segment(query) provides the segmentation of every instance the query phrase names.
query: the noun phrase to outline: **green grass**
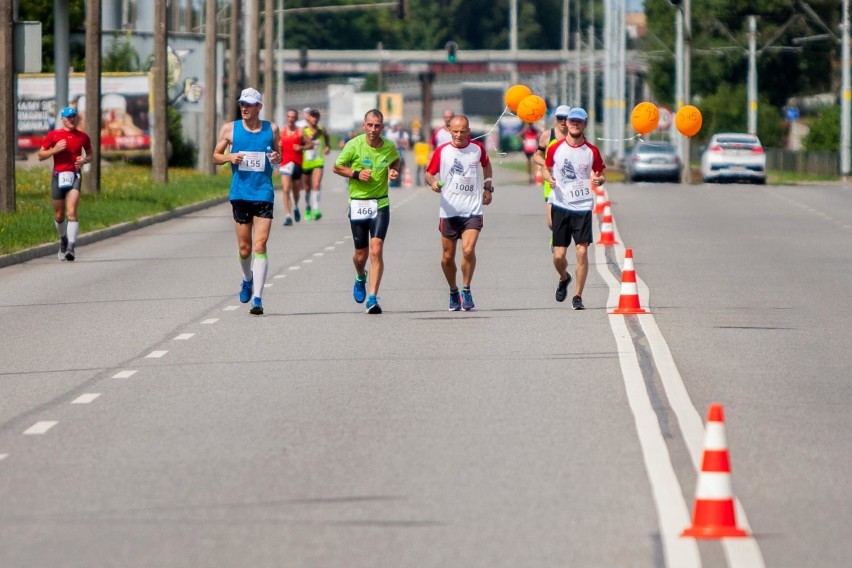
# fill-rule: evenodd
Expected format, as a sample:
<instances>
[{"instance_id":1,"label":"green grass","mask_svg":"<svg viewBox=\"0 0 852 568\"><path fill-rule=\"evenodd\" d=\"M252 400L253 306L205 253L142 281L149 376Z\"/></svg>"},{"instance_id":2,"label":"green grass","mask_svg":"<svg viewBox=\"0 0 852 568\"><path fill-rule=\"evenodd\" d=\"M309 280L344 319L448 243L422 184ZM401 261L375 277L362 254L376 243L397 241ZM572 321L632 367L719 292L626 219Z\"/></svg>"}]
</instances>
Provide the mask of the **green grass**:
<instances>
[{"instance_id":1,"label":"green grass","mask_svg":"<svg viewBox=\"0 0 852 568\"><path fill-rule=\"evenodd\" d=\"M169 169L169 184L156 184L152 182L150 166L115 165L102 170L100 194L83 193L78 210L81 234L125 222L132 222L151 215L194 203L227 195L231 174L226 170L215 176L209 176L190 169ZM39 168L17 168L16 173L16 211L12 213L0 213L0 254L7 254L45 243L54 242L58 239L54 225L52 205L49 192L50 169Z\"/></svg>"}]
</instances>

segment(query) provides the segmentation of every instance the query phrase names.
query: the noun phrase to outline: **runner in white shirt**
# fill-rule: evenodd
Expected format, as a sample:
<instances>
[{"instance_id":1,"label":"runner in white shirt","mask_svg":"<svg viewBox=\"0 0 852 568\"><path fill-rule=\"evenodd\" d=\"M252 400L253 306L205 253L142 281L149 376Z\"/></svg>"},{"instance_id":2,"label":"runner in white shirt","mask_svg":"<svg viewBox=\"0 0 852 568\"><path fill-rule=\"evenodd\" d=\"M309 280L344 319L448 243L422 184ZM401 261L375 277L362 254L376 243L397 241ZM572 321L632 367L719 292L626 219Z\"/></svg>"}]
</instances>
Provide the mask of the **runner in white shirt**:
<instances>
[{"instance_id":1,"label":"runner in white shirt","mask_svg":"<svg viewBox=\"0 0 852 568\"><path fill-rule=\"evenodd\" d=\"M572 300L572 307L576 310L583 310L582 294L588 271L588 247L592 241L592 213L595 197L592 185L602 185L605 181L605 165L598 149L587 141L584 135L588 116L583 108L572 108L567 116L568 130L566 137L551 145L547 150L543 177L553 188L548 199L551 206L552 228L553 262L560 277L555 297L558 302L565 301L571 277L567 272L567 249L573 237L577 261L576 272L576 292Z\"/></svg>"},{"instance_id":2,"label":"runner in white shirt","mask_svg":"<svg viewBox=\"0 0 852 568\"><path fill-rule=\"evenodd\" d=\"M476 264L475 248L483 223L483 205L491 204L493 191L491 179L492 167L484 146L478 141L470 139L469 119L463 115L457 115L450 121L449 130L453 141L441 145L436 149L426 170L426 183L436 192L441 193L439 220L443 251L441 265L450 289L449 311L473 311L475 307L470 287ZM463 284L461 294L457 286L457 268L455 260L458 239L462 242L463 256L461 265Z\"/></svg>"},{"instance_id":3,"label":"runner in white shirt","mask_svg":"<svg viewBox=\"0 0 852 568\"><path fill-rule=\"evenodd\" d=\"M432 134L432 148L435 149L441 145L452 141L452 136L450 132L450 124L455 115L452 110L447 109L443 113L443 118L445 125L434 130Z\"/></svg>"}]
</instances>

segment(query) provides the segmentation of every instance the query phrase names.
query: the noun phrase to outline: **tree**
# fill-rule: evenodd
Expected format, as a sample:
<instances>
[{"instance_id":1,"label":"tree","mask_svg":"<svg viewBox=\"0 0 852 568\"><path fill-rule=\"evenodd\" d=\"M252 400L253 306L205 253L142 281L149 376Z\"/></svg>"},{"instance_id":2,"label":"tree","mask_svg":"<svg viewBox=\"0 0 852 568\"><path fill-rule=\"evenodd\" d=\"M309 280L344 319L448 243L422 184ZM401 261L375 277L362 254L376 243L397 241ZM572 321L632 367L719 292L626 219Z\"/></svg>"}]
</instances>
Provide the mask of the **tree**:
<instances>
[{"instance_id":1,"label":"tree","mask_svg":"<svg viewBox=\"0 0 852 568\"><path fill-rule=\"evenodd\" d=\"M738 85L722 84L713 95L702 98L700 105L703 118L703 125L699 138L707 138L710 134L718 132L745 132L747 121L747 97L745 85ZM781 113L767 98L760 96L758 110L758 136L764 146L772 147L781 145L783 137Z\"/></svg>"},{"instance_id":2,"label":"tree","mask_svg":"<svg viewBox=\"0 0 852 568\"><path fill-rule=\"evenodd\" d=\"M810 128L810 131L803 141L804 146L807 151L825 151L838 152L840 145L840 106L836 104L831 106L821 109L816 119Z\"/></svg>"},{"instance_id":3,"label":"tree","mask_svg":"<svg viewBox=\"0 0 852 568\"><path fill-rule=\"evenodd\" d=\"M110 45L103 60L103 72L132 72L140 70L140 58L139 54L131 44L127 36L122 37L120 34L116 33L113 37Z\"/></svg>"},{"instance_id":4,"label":"tree","mask_svg":"<svg viewBox=\"0 0 852 568\"><path fill-rule=\"evenodd\" d=\"M54 0L28 0L24 2L19 2L19 21L41 21L43 26L42 45L43 71L47 73L54 73ZM85 0L69 0L69 28L72 33L85 33ZM75 70L81 70L85 68L85 46L83 42L72 42L70 49L70 63Z\"/></svg>"}]
</instances>

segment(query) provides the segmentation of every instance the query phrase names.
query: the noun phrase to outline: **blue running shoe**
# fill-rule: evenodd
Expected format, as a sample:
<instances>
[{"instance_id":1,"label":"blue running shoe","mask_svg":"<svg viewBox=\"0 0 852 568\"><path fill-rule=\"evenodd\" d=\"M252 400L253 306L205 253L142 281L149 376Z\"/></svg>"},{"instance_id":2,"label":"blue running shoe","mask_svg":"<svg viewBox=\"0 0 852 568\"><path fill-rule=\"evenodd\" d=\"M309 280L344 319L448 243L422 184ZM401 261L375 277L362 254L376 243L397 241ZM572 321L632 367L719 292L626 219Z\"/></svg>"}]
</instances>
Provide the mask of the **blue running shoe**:
<instances>
[{"instance_id":1,"label":"blue running shoe","mask_svg":"<svg viewBox=\"0 0 852 568\"><path fill-rule=\"evenodd\" d=\"M468 289L463 289L461 294L462 298L462 303L461 307L463 311L472 311L476 310L471 291Z\"/></svg>"},{"instance_id":2,"label":"blue running shoe","mask_svg":"<svg viewBox=\"0 0 852 568\"><path fill-rule=\"evenodd\" d=\"M243 280L241 286L239 297L241 303L248 303L251 298L252 293L253 289L253 281L247 281Z\"/></svg>"},{"instance_id":3,"label":"blue running shoe","mask_svg":"<svg viewBox=\"0 0 852 568\"><path fill-rule=\"evenodd\" d=\"M287 215L283 223L283 226L292 226L293 224L293 220L291 216L289 215Z\"/></svg>"},{"instance_id":4,"label":"blue running shoe","mask_svg":"<svg viewBox=\"0 0 852 568\"><path fill-rule=\"evenodd\" d=\"M357 276L356 277L353 289L353 297L357 303L363 303L367 296L366 290L367 272L365 271L363 280L359 280Z\"/></svg>"},{"instance_id":5,"label":"blue running shoe","mask_svg":"<svg viewBox=\"0 0 852 568\"><path fill-rule=\"evenodd\" d=\"M250 309L250 314L255 315L262 315L264 312L261 298L255 296L252 301L252 306Z\"/></svg>"},{"instance_id":6,"label":"blue running shoe","mask_svg":"<svg viewBox=\"0 0 852 568\"><path fill-rule=\"evenodd\" d=\"M455 292L451 291L450 293L449 306L449 311L457 311L461 310L461 297L457 289Z\"/></svg>"},{"instance_id":7,"label":"blue running shoe","mask_svg":"<svg viewBox=\"0 0 852 568\"><path fill-rule=\"evenodd\" d=\"M295 220L296 223L300 222L301 218L301 213L298 207L293 208L293 216Z\"/></svg>"},{"instance_id":8,"label":"blue running shoe","mask_svg":"<svg viewBox=\"0 0 852 568\"><path fill-rule=\"evenodd\" d=\"M371 294L368 298L366 306L366 314L382 314L382 309L377 300L378 300L377 296Z\"/></svg>"}]
</instances>

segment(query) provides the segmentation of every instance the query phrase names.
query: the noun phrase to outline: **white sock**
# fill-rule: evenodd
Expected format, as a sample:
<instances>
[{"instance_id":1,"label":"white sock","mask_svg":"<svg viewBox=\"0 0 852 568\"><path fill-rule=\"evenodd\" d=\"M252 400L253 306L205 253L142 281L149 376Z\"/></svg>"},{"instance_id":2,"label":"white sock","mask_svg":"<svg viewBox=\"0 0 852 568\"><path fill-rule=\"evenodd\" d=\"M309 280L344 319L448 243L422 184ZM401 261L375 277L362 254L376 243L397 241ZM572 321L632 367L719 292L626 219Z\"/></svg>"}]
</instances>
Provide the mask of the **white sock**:
<instances>
[{"instance_id":1,"label":"white sock","mask_svg":"<svg viewBox=\"0 0 852 568\"><path fill-rule=\"evenodd\" d=\"M251 266L252 261L252 257L250 256L244 258L240 256L240 264L243 275L243 278L245 282L251 281L252 277Z\"/></svg>"},{"instance_id":2,"label":"white sock","mask_svg":"<svg viewBox=\"0 0 852 568\"><path fill-rule=\"evenodd\" d=\"M310 195L311 197L311 192L308 188L304 191L305 199L305 207L310 209L311 205L311 200Z\"/></svg>"},{"instance_id":3,"label":"white sock","mask_svg":"<svg viewBox=\"0 0 852 568\"><path fill-rule=\"evenodd\" d=\"M60 222L62 223L54 221L55 226L60 238L65 237L67 233L67 223L68 225L67 218Z\"/></svg>"},{"instance_id":4,"label":"white sock","mask_svg":"<svg viewBox=\"0 0 852 568\"><path fill-rule=\"evenodd\" d=\"M268 261L266 253L256 253L254 259L252 266L252 270L254 275L253 288L253 297L261 298L268 268Z\"/></svg>"},{"instance_id":5,"label":"white sock","mask_svg":"<svg viewBox=\"0 0 852 568\"><path fill-rule=\"evenodd\" d=\"M69 245L69 247L73 247L76 242L79 230L79 221L76 220L72 221L68 220L67 223L67 234Z\"/></svg>"},{"instance_id":6,"label":"white sock","mask_svg":"<svg viewBox=\"0 0 852 568\"><path fill-rule=\"evenodd\" d=\"M320 195L320 191L314 189L311 193L311 204L312 210L319 211Z\"/></svg>"}]
</instances>

